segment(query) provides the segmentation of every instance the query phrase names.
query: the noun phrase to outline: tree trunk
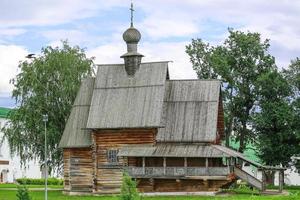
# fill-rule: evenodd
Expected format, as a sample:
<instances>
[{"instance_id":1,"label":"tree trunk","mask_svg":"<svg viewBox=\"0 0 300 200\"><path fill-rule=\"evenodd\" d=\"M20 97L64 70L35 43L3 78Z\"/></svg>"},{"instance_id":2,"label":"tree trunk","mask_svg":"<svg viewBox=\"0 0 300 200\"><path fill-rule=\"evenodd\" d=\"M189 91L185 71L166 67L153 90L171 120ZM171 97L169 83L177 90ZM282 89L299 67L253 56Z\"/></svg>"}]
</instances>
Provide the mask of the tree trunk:
<instances>
[{"instance_id":1,"label":"tree trunk","mask_svg":"<svg viewBox=\"0 0 300 200\"><path fill-rule=\"evenodd\" d=\"M225 145L226 147L230 147L230 137L232 130L233 117L230 117L230 118L225 131Z\"/></svg>"},{"instance_id":2,"label":"tree trunk","mask_svg":"<svg viewBox=\"0 0 300 200\"><path fill-rule=\"evenodd\" d=\"M238 151L242 153L244 152L245 148L245 135L247 130L246 123L247 122L243 122L243 126L242 130L240 134L240 142L239 149Z\"/></svg>"},{"instance_id":3,"label":"tree trunk","mask_svg":"<svg viewBox=\"0 0 300 200\"><path fill-rule=\"evenodd\" d=\"M230 111L227 111L230 113L229 117L230 115L228 122L229 123L224 125L226 126L225 133L225 145L226 147L230 147L230 136L232 131L233 125L233 117L231 109ZM229 94L230 103L232 103L233 90L231 87L230 96Z\"/></svg>"},{"instance_id":4,"label":"tree trunk","mask_svg":"<svg viewBox=\"0 0 300 200\"><path fill-rule=\"evenodd\" d=\"M270 185L274 185L275 173L275 171L266 171L266 183Z\"/></svg>"}]
</instances>

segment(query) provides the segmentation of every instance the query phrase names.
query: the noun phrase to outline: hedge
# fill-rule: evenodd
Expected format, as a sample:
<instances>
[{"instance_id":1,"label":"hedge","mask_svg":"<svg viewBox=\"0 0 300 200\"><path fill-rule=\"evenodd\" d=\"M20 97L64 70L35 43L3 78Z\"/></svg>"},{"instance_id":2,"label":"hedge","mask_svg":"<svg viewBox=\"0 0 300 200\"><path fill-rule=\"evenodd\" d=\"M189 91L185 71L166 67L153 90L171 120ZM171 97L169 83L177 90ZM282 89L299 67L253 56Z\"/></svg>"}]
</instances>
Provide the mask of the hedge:
<instances>
[{"instance_id":1,"label":"hedge","mask_svg":"<svg viewBox=\"0 0 300 200\"><path fill-rule=\"evenodd\" d=\"M26 178L18 178L20 179L16 179L17 183L21 184L22 185L44 185L45 183L45 179L41 178L42 179ZM54 178L48 178L47 183L49 185L63 185L63 181L62 179Z\"/></svg>"}]
</instances>

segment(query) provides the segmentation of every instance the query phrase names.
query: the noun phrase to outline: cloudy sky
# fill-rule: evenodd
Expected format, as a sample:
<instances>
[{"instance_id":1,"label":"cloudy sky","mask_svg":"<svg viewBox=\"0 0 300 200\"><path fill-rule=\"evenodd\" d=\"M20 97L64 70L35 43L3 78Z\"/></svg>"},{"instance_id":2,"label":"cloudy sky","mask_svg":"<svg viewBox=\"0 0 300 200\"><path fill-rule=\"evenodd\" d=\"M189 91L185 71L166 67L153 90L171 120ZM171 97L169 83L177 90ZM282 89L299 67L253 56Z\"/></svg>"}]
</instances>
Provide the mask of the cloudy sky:
<instances>
[{"instance_id":1,"label":"cloudy sky","mask_svg":"<svg viewBox=\"0 0 300 200\"><path fill-rule=\"evenodd\" d=\"M171 78L178 79L184 79L197 78L185 53L185 46L194 38L201 38L213 45L220 44L227 36L227 28L231 27L238 30L260 32L264 38L271 38L271 54L276 57L276 62L279 67L285 67L289 64L290 60L300 56L300 0L254 0L248 1L232 0L135 0L135 25L143 35L139 48L139 52L145 55L144 61L171 60L170 67ZM28 53L39 53L42 47L49 45L58 46L61 39L68 39L70 43L86 49L87 55L96 57L96 63L120 63L124 62L118 57L126 51L126 45L122 40L122 33L129 27L130 14L129 10L130 0L29 0L25 1L15 0L0 0L0 106L13 107L14 103L10 98L12 87L8 81L18 73L17 65L20 60L24 60Z\"/></svg>"}]
</instances>

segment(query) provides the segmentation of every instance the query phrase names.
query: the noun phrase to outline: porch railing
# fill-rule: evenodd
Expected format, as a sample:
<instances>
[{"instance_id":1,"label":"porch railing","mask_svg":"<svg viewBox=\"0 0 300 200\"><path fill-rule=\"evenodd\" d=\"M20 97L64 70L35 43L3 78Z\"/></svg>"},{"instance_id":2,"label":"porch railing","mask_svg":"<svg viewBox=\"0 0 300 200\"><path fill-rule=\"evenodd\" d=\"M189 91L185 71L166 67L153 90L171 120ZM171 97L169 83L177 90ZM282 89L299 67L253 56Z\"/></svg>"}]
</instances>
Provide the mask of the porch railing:
<instances>
[{"instance_id":1,"label":"porch railing","mask_svg":"<svg viewBox=\"0 0 300 200\"><path fill-rule=\"evenodd\" d=\"M207 167L209 168L203 167L152 167L126 167L126 169L129 175L133 177L138 177L147 176L156 177L165 176L169 177L184 176L225 176L229 174L230 173L228 167Z\"/></svg>"}]
</instances>

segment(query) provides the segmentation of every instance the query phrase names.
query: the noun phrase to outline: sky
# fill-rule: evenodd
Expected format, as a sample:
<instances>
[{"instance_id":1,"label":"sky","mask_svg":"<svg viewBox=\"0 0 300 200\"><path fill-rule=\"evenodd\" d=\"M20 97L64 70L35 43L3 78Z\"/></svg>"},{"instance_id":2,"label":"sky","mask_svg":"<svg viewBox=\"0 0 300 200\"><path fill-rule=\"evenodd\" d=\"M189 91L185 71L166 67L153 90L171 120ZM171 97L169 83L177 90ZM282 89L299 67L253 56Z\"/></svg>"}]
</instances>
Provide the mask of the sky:
<instances>
[{"instance_id":1,"label":"sky","mask_svg":"<svg viewBox=\"0 0 300 200\"><path fill-rule=\"evenodd\" d=\"M247 1L233 0L134 0L134 26L141 32L142 36L138 51L144 55L143 61L174 61L169 64L171 79L192 79L196 77L185 51L185 46L190 43L192 38L200 38L212 45L221 45L228 35L228 27L243 31L260 32L263 39L270 39L270 52L276 59L276 63L280 69L288 66L291 60L300 57L300 0L251 0ZM122 38L122 33L130 26L130 0L7 0L0 0L0 107L14 107L14 102L11 98L11 92L13 88L9 81L18 74L18 63L23 60L28 53L40 54L41 48L50 45L54 47L59 46L61 40L68 40L71 45L78 45L85 50L88 57L95 57L95 64L116 63L123 63L120 57L126 50L126 45Z\"/></svg>"}]
</instances>

